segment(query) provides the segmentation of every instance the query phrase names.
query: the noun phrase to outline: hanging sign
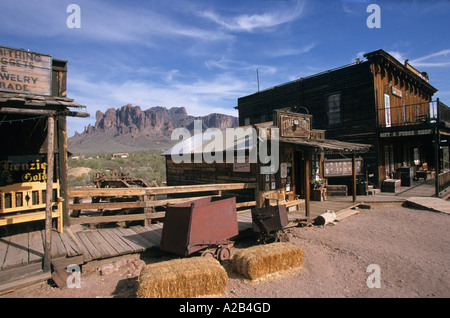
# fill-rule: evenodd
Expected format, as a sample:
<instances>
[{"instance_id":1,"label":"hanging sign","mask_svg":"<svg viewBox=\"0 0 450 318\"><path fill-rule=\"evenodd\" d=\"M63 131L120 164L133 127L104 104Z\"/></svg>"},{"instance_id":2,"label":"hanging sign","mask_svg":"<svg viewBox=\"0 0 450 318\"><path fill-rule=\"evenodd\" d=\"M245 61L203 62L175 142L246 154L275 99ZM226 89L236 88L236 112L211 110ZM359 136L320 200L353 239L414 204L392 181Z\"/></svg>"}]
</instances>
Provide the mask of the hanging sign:
<instances>
[{"instance_id":1,"label":"hanging sign","mask_svg":"<svg viewBox=\"0 0 450 318\"><path fill-rule=\"evenodd\" d=\"M290 112L278 112L277 125L279 128L281 137L291 137L308 138L310 137L311 123L311 117L310 115L294 113Z\"/></svg>"},{"instance_id":2,"label":"hanging sign","mask_svg":"<svg viewBox=\"0 0 450 318\"><path fill-rule=\"evenodd\" d=\"M0 91L15 93L20 93L42 95L51 95L52 67L52 60L51 56L43 54L0 46Z\"/></svg>"},{"instance_id":3,"label":"hanging sign","mask_svg":"<svg viewBox=\"0 0 450 318\"><path fill-rule=\"evenodd\" d=\"M352 166L352 159L326 159L323 164L324 166L324 177L326 178L331 177L335 177L352 176L353 171ZM360 158L356 158L356 175L362 175L362 170L363 160Z\"/></svg>"}]
</instances>

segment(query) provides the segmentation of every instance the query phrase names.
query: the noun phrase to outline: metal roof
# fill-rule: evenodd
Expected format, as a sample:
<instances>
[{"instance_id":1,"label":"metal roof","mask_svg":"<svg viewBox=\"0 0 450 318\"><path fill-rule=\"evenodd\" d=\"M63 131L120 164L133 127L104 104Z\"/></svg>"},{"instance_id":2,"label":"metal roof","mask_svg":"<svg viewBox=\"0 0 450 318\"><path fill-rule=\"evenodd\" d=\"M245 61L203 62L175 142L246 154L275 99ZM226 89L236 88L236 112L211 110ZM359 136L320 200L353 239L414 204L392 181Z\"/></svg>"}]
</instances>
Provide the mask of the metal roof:
<instances>
[{"instance_id":1,"label":"metal roof","mask_svg":"<svg viewBox=\"0 0 450 318\"><path fill-rule=\"evenodd\" d=\"M228 143L227 142L227 135L226 130L213 129L209 129L204 132L196 134L187 139L181 141L174 146L161 154L164 155L177 155L201 153L208 152L223 152L235 150L248 150L254 148L254 143L253 138L248 138L248 135L238 136Z\"/></svg>"}]
</instances>

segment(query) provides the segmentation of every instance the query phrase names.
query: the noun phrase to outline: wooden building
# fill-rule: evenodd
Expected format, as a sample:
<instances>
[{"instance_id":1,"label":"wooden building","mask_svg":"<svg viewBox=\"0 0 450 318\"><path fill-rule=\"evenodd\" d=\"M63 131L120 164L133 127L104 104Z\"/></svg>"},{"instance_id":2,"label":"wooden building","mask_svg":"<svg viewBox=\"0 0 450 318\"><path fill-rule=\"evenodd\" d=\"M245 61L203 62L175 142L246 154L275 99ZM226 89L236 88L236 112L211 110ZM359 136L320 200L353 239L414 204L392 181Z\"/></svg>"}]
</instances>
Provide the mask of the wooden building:
<instances>
[{"instance_id":1,"label":"wooden building","mask_svg":"<svg viewBox=\"0 0 450 318\"><path fill-rule=\"evenodd\" d=\"M313 116L314 128L326 130L326 137L347 142L366 143L374 146L362 156L366 170L365 174L375 186L381 187L384 180L395 177L400 167L412 167L415 171L423 169L423 163L429 170L439 168L436 147L436 142L442 146L438 137L439 133L448 134L446 123L450 123L447 118L448 107L431 99L437 90L429 82L427 75L418 71L406 62L402 64L385 51L379 50L364 55L366 60L279 85L238 99L239 125L246 125L273 120L273 111L281 107L290 107L294 111L307 113Z\"/></svg>"},{"instance_id":2,"label":"wooden building","mask_svg":"<svg viewBox=\"0 0 450 318\"><path fill-rule=\"evenodd\" d=\"M323 165L325 154L338 154L351 156L349 161L339 167L348 171L347 178L352 180L352 192L355 198L356 176L358 171L356 154L368 151L371 146L366 144L356 143L325 139L325 131L312 129L312 115L295 113L287 109L275 110L274 121L222 130L205 131L194 135L187 140L183 140L163 154L166 158L167 186L218 183L233 183L244 182L257 184L256 195L254 191L237 193L238 199L245 201L249 197L256 198L256 204L260 207L267 204L267 200L284 201L291 201L299 199L305 199L306 217L309 218L309 200L314 197L312 188L316 180L325 180ZM269 155L269 160L264 159L261 153ZM235 135L239 137L230 140L230 136ZM324 192L319 186L319 194ZM239 135L235 130L242 130Z\"/></svg>"},{"instance_id":3,"label":"wooden building","mask_svg":"<svg viewBox=\"0 0 450 318\"><path fill-rule=\"evenodd\" d=\"M67 169L67 141L66 116L88 117L87 113L83 112L85 107L66 96L67 61L55 59L48 55L5 47L0 47L0 133L2 137L0 143L0 235L6 235L44 228L45 215L50 213L58 230L62 232L64 224L69 224Z\"/></svg>"}]
</instances>

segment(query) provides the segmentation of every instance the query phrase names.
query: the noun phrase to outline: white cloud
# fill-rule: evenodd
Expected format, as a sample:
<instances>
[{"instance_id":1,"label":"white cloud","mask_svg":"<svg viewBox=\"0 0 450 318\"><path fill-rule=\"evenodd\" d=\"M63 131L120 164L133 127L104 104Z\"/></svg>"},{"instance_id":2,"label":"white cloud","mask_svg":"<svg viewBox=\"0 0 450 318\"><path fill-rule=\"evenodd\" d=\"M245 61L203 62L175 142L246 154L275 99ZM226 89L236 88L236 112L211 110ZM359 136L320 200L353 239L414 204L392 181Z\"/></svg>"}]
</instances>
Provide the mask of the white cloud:
<instances>
[{"instance_id":1,"label":"white cloud","mask_svg":"<svg viewBox=\"0 0 450 318\"><path fill-rule=\"evenodd\" d=\"M212 21L228 30L236 32L252 32L257 29L264 29L273 27L293 21L299 17L303 10L303 2L297 2L294 8L291 7L283 9L273 9L269 12L249 14L243 14L230 17L222 16L212 11L204 11L199 13L199 15Z\"/></svg>"},{"instance_id":2,"label":"white cloud","mask_svg":"<svg viewBox=\"0 0 450 318\"><path fill-rule=\"evenodd\" d=\"M409 61L413 66L420 67L445 67L450 66L450 49L446 49L438 52L434 53L415 59Z\"/></svg>"},{"instance_id":3,"label":"white cloud","mask_svg":"<svg viewBox=\"0 0 450 318\"><path fill-rule=\"evenodd\" d=\"M406 59L405 55L402 53L398 51L389 51L388 53L391 55L401 63L403 64Z\"/></svg>"},{"instance_id":4,"label":"white cloud","mask_svg":"<svg viewBox=\"0 0 450 318\"><path fill-rule=\"evenodd\" d=\"M275 57L288 56L299 55L304 54L310 52L315 46L316 48L316 43L311 43L299 48L279 48L265 52L267 56Z\"/></svg>"},{"instance_id":5,"label":"white cloud","mask_svg":"<svg viewBox=\"0 0 450 318\"><path fill-rule=\"evenodd\" d=\"M169 83L161 83L154 81L135 81L131 80L115 83L109 82L97 82L81 77L70 79L68 95L79 103L87 106L87 112L91 115L89 119L77 119L73 121L73 126L69 127L69 136L76 131L80 132L89 124L93 125L95 121L95 112L100 109L103 113L110 107L117 108L127 104L138 105L144 110L155 106L174 107L185 107L189 115L201 116L216 112L236 116L237 112L234 108L237 103L237 98L246 94L250 89L250 84L236 77L230 73L217 74L212 80L198 79L190 83L183 83L173 80Z\"/></svg>"},{"instance_id":6,"label":"white cloud","mask_svg":"<svg viewBox=\"0 0 450 318\"><path fill-rule=\"evenodd\" d=\"M6 3L2 8L2 18L0 22L0 27L12 34L16 33L20 35L24 33L41 37L61 36L62 39L69 38L73 41L87 40L91 41L135 43L145 44L151 46L156 44L156 39L171 37L184 37L204 41L230 40L230 36L219 31L204 29L195 26L195 23L188 19L182 20L174 19L171 12L161 12L139 5L121 5L117 3L99 0L95 1L79 0L75 3L80 6L81 14L81 28L75 30L67 28L66 21L70 14L65 11L70 2L66 2L58 0L49 0L40 2L20 0L14 0ZM20 23L17 23L17 16L21 16Z\"/></svg>"}]
</instances>

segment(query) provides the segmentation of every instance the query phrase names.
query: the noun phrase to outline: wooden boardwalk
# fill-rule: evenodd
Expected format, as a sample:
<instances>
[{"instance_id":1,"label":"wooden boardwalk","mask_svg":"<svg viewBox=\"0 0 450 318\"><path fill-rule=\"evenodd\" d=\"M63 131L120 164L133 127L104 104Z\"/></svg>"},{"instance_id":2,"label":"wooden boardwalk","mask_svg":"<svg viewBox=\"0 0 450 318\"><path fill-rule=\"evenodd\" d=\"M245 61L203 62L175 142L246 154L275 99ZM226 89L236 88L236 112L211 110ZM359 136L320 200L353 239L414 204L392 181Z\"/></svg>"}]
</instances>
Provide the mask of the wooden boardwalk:
<instances>
[{"instance_id":1,"label":"wooden boardwalk","mask_svg":"<svg viewBox=\"0 0 450 318\"><path fill-rule=\"evenodd\" d=\"M162 233L163 222L146 226L132 226L128 228L106 228L91 230L86 230L73 233L68 229L62 234L52 230L52 238L51 259L64 260L62 264L80 264L96 260L114 257L122 255L143 252L149 249L159 247ZM16 276L22 275L24 271L30 271L42 274L40 270L44 253L45 231L36 231L0 238L0 286L10 281ZM238 214L238 227L240 232L250 229L252 225L250 213Z\"/></svg>"}]
</instances>

